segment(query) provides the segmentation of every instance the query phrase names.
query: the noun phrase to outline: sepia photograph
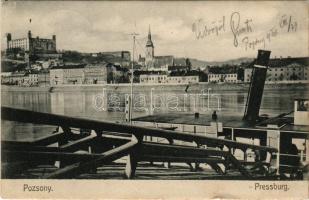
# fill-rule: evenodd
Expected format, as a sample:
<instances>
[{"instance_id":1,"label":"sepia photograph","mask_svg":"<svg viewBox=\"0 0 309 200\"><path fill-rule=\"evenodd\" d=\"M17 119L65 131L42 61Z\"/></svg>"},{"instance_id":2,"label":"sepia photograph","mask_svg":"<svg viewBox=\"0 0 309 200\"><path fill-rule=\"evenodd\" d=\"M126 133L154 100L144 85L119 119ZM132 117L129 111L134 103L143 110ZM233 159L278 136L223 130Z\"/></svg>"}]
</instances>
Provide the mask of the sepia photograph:
<instances>
[{"instance_id":1,"label":"sepia photograph","mask_svg":"<svg viewBox=\"0 0 309 200\"><path fill-rule=\"evenodd\" d=\"M98 1L9 1L1 1L1 188L3 197L51 198L55 197L90 198L85 194L100 195L107 194L99 198L180 198L308 198L309 162L309 104L308 1ZM93 188L101 188L96 193Z\"/></svg>"}]
</instances>

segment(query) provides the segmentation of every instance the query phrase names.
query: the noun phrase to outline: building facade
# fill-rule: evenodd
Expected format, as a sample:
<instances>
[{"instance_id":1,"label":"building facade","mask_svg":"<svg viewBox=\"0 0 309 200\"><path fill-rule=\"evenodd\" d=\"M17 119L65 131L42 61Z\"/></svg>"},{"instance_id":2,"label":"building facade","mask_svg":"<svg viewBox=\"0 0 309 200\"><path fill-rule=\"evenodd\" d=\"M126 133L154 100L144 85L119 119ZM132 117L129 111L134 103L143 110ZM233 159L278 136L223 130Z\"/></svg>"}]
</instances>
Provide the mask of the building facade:
<instances>
[{"instance_id":1,"label":"building facade","mask_svg":"<svg viewBox=\"0 0 309 200\"><path fill-rule=\"evenodd\" d=\"M238 81L238 77L237 73L233 73L229 74L208 74L208 82L215 83L225 82L228 83L237 83Z\"/></svg>"},{"instance_id":2,"label":"building facade","mask_svg":"<svg viewBox=\"0 0 309 200\"><path fill-rule=\"evenodd\" d=\"M48 71L40 71L38 74L38 85L40 85L45 86L50 84L50 75Z\"/></svg>"},{"instance_id":3,"label":"building facade","mask_svg":"<svg viewBox=\"0 0 309 200\"><path fill-rule=\"evenodd\" d=\"M199 77L197 76L172 76L156 74L151 74L153 75L140 75L140 83L143 84L187 84L198 83L199 81Z\"/></svg>"},{"instance_id":4,"label":"building facade","mask_svg":"<svg viewBox=\"0 0 309 200\"><path fill-rule=\"evenodd\" d=\"M32 37L32 35L31 31L28 31L28 34L26 38L14 39L12 39L12 37L11 33L8 33L7 36L7 50L20 49L24 50L25 51L29 51L29 53L56 53L56 35L54 35L53 34L52 39L48 39L36 37Z\"/></svg>"},{"instance_id":5,"label":"building facade","mask_svg":"<svg viewBox=\"0 0 309 200\"><path fill-rule=\"evenodd\" d=\"M309 66L305 66L295 63L293 63L286 66L278 67L271 67L267 70L266 81L267 82L274 82L291 81L295 81L299 80L306 81L308 80L308 70ZM244 72L244 82L248 82L247 83L251 81L252 68L246 68Z\"/></svg>"},{"instance_id":6,"label":"building facade","mask_svg":"<svg viewBox=\"0 0 309 200\"><path fill-rule=\"evenodd\" d=\"M124 70L111 64L105 64L91 64L85 65L67 66L57 67L50 69L50 84L53 85L79 84L101 84L125 82L125 77L128 75L126 70Z\"/></svg>"},{"instance_id":7,"label":"building facade","mask_svg":"<svg viewBox=\"0 0 309 200\"><path fill-rule=\"evenodd\" d=\"M57 53L56 46L56 35L53 35L51 39L41 38L37 37L33 37L31 31L28 31L27 37L15 39L12 39L12 34L10 33L7 34L7 44L6 55L8 58L17 59L21 58L28 62L39 59L49 59L51 58L56 59L60 59L62 56L62 54Z\"/></svg>"},{"instance_id":8,"label":"building facade","mask_svg":"<svg viewBox=\"0 0 309 200\"><path fill-rule=\"evenodd\" d=\"M166 83L175 84L191 84L198 83L199 81L199 76L169 76Z\"/></svg>"},{"instance_id":9,"label":"building facade","mask_svg":"<svg viewBox=\"0 0 309 200\"><path fill-rule=\"evenodd\" d=\"M140 83L145 84L153 84L166 83L167 79L167 75L162 75L154 74L148 75L144 74L146 75L140 75Z\"/></svg>"},{"instance_id":10,"label":"building facade","mask_svg":"<svg viewBox=\"0 0 309 200\"><path fill-rule=\"evenodd\" d=\"M83 84L84 80L84 65L79 65L81 66L68 66L59 68L57 67L50 69L50 85L55 85L74 84Z\"/></svg>"},{"instance_id":11,"label":"building facade","mask_svg":"<svg viewBox=\"0 0 309 200\"><path fill-rule=\"evenodd\" d=\"M110 67L103 66L99 64L95 65L87 65L84 69L83 74L84 72L84 79L83 84L104 84L108 83L108 77L112 71L112 68Z\"/></svg>"}]
</instances>

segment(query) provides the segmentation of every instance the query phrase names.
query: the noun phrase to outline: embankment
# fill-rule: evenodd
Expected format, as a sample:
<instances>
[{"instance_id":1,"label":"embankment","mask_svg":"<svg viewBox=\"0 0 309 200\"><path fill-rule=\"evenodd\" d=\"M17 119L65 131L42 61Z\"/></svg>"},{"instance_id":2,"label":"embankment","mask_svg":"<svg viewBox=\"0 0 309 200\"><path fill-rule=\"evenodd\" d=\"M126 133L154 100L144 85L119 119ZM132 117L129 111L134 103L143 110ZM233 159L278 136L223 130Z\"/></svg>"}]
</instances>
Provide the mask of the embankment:
<instances>
[{"instance_id":1,"label":"embankment","mask_svg":"<svg viewBox=\"0 0 309 200\"><path fill-rule=\"evenodd\" d=\"M206 93L209 88L213 91L237 91L244 92L248 91L249 85L248 83L232 84L222 83L224 84L202 83L197 84L193 84L189 85L183 84L172 85L156 84L151 85L149 84L134 84L133 87L134 91L139 91L141 92L146 91L150 91L152 88L157 91L180 91L195 92L204 90ZM96 85L67 85L63 86L41 87L25 87L11 86L1 85L1 91L4 92L63 92L86 91L101 91L104 87L108 90L116 90L119 92L126 92L130 91L131 85L129 84L100 84ZM300 90L304 91L309 90L309 85L304 83L282 83L278 84L265 84L264 90L282 91L287 90Z\"/></svg>"}]
</instances>

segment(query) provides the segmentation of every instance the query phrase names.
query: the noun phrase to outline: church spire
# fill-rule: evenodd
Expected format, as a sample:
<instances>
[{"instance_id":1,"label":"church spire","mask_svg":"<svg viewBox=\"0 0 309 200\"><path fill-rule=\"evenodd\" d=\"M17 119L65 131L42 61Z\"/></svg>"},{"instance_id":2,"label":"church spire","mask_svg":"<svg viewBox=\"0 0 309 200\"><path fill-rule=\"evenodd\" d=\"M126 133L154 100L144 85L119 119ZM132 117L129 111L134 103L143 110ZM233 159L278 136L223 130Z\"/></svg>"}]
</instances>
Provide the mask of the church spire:
<instances>
[{"instance_id":1,"label":"church spire","mask_svg":"<svg viewBox=\"0 0 309 200\"><path fill-rule=\"evenodd\" d=\"M148 39L146 45L146 47L154 47L151 37L151 33L150 24L149 26Z\"/></svg>"},{"instance_id":2,"label":"church spire","mask_svg":"<svg viewBox=\"0 0 309 200\"><path fill-rule=\"evenodd\" d=\"M149 25L148 38L148 40L151 40L151 32L150 25Z\"/></svg>"}]
</instances>

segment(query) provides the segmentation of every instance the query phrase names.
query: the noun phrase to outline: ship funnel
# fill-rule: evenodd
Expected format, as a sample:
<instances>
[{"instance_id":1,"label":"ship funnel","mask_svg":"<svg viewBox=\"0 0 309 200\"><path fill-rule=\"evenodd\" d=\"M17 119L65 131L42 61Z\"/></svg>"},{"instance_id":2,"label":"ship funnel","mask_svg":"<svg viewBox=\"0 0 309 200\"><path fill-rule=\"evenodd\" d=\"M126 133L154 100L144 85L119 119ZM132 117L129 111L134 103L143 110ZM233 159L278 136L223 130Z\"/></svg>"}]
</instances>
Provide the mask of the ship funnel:
<instances>
[{"instance_id":1,"label":"ship funnel","mask_svg":"<svg viewBox=\"0 0 309 200\"><path fill-rule=\"evenodd\" d=\"M258 55L256 60L254 64L251 76L251 80L248 92L247 100L243 120L250 122L255 124L259 118L259 112L265 83L267 71L267 67L269 60L271 51L259 50L258 51Z\"/></svg>"}]
</instances>

